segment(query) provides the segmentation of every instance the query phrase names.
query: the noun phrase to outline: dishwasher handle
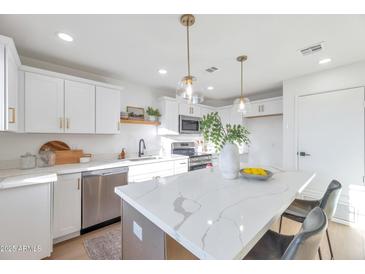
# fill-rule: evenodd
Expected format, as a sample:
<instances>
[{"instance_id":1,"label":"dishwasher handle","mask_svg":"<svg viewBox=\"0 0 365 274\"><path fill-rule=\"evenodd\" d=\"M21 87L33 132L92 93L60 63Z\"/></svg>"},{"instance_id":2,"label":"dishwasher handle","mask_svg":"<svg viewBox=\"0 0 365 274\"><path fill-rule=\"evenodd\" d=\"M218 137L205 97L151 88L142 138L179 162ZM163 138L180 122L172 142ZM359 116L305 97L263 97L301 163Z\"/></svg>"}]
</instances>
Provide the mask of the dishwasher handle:
<instances>
[{"instance_id":1,"label":"dishwasher handle","mask_svg":"<svg viewBox=\"0 0 365 274\"><path fill-rule=\"evenodd\" d=\"M113 168L98 170L84 172L82 173L82 177L99 176L106 176L113 175L117 174L128 173L128 167L120 167L116 168Z\"/></svg>"}]
</instances>

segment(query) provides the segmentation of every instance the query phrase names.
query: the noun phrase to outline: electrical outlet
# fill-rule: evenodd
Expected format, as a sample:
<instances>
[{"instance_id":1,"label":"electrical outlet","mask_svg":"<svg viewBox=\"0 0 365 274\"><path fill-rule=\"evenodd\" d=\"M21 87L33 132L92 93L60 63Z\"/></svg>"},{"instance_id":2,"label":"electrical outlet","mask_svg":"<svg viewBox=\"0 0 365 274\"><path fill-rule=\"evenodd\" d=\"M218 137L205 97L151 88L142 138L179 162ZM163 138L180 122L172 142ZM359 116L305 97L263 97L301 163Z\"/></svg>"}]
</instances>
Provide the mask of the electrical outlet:
<instances>
[{"instance_id":1,"label":"electrical outlet","mask_svg":"<svg viewBox=\"0 0 365 274\"><path fill-rule=\"evenodd\" d=\"M140 241L143 241L143 234L142 227L139 225L134 221L133 222L133 232Z\"/></svg>"}]
</instances>

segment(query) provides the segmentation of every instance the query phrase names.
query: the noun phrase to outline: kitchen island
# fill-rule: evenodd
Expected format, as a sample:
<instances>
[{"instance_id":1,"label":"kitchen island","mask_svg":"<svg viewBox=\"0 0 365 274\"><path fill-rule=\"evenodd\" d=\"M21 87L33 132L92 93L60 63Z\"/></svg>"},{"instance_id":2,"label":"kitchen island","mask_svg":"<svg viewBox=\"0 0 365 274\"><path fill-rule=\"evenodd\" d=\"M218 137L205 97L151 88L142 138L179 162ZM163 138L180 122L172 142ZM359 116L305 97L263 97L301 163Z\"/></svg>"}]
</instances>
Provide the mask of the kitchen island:
<instances>
[{"instance_id":1,"label":"kitchen island","mask_svg":"<svg viewBox=\"0 0 365 274\"><path fill-rule=\"evenodd\" d=\"M242 259L286 209L295 198L314 178L315 174L302 172L285 172L272 169L274 176L267 181L248 180L241 177L234 180L227 180L222 177L218 168L209 168L165 178L157 178L152 181L131 184L116 188L115 192L120 196L122 203L122 259Z\"/></svg>"}]
</instances>

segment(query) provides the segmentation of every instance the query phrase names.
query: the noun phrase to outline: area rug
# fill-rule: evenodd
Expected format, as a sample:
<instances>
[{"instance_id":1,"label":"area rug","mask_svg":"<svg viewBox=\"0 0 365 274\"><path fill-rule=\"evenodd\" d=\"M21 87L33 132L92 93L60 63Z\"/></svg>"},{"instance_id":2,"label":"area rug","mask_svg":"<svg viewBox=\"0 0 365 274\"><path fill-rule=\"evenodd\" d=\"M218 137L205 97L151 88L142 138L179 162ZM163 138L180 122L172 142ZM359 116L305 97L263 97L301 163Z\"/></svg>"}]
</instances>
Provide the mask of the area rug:
<instances>
[{"instance_id":1,"label":"area rug","mask_svg":"<svg viewBox=\"0 0 365 274\"><path fill-rule=\"evenodd\" d=\"M103 235L93 238L84 240L84 245L87 253L90 259L97 260L121 260L121 229L114 229L107 232Z\"/></svg>"}]
</instances>

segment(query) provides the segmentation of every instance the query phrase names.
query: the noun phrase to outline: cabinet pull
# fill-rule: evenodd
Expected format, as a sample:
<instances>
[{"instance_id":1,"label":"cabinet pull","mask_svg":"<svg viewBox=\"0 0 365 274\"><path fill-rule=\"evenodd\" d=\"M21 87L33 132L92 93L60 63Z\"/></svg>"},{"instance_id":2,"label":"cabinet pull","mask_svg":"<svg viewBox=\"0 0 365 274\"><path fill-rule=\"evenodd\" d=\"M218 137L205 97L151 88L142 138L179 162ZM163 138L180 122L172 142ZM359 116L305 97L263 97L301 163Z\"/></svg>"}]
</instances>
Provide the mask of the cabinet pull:
<instances>
[{"instance_id":1,"label":"cabinet pull","mask_svg":"<svg viewBox=\"0 0 365 274\"><path fill-rule=\"evenodd\" d=\"M78 178L78 180L77 189L80 190L80 178Z\"/></svg>"},{"instance_id":2,"label":"cabinet pull","mask_svg":"<svg viewBox=\"0 0 365 274\"><path fill-rule=\"evenodd\" d=\"M70 119L68 118L66 118L66 128L69 129L70 125Z\"/></svg>"},{"instance_id":3,"label":"cabinet pull","mask_svg":"<svg viewBox=\"0 0 365 274\"><path fill-rule=\"evenodd\" d=\"M11 111L12 113L13 114L8 116L11 117L11 120L9 120L9 123L16 123L16 109L12 107L7 108L9 109L9 113Z\"/></svg>"},{"instance_id":4,"label":"cabinet pull","mask_svg":"<svg viewBox=\"0 0 365 274\"><path fill-rule=\"evenodd\" d=\"M63 127L63 118L59 118L59 124L61 130Z\"/></svg>"},{"instance_id":5,"label":"cabinet pull","mask_svg":"<svg viewBox=\"0 0 365 274\"><path fill-rule=\"evenodd\" d=\"M264 112L264 105L262 105L262 112Z\"/></svg>"},{"instance_id":6,"label":"cabinet pull","mask_svg":"<svg viewBox=\"0 0 365 274\"><path fill-rule=\"evenodd\" d=\"M120 131L120 121L118 121L117 124L117 130Z\"/></svg>"}]
</instances>

